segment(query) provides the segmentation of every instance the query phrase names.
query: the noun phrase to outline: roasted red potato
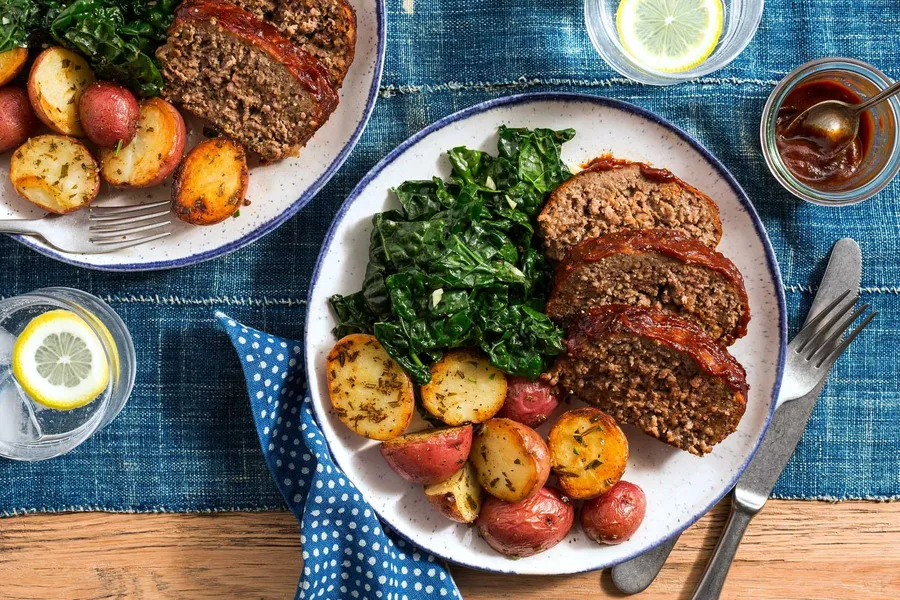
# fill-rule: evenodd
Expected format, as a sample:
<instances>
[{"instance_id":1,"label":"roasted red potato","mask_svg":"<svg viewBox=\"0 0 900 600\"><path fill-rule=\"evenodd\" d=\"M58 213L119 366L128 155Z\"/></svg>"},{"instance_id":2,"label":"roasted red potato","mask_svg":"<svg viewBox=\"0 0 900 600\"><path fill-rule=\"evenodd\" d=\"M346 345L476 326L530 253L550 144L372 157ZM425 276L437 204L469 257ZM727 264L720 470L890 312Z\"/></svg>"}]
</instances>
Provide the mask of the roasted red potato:
<instances>
[{"instance_id":1,"label":"roasted red potato","mask_svg":"<svg viewBox=\"0 0 900 600\"><path fill-rule=\"evenodd\" d=\"M488 421L479 428L474 439L470 459L475 469L482 487L490 494L508 502L516 502L525 499L537 492L547 481L550 471L549 451L541 436L534 430L518 422L507 419L494 418Z\"/></svg>"},{"instance_id":2,"label":"roasted red potato","mask_svg":"<svg viewBox=\"0 0 900 600\"><path fill-rule=\"evenodd\" d=\"M507 379L507 396L502 408L497 415L499 417L512 419L530 427L535 428L546 422L558 405L558 401L549 384L540 380L532 381L524 377L510 376Z\"/></svg>"},{"instance_id":3,"label":"roasted red potato","mask_svg":"<svg viewBox=\"0 0 900 600\"><path fill-rule=\"evenodd\" d=\"M12 86L0 89L0 152L5 152L22 144L32 135L38 126L38 120L34 113L25 90L18 87Z\"/></svg>"},{"instance_id":4,"label":"roasted red potato","mask_svg":"<svg viewBox=\"0 0 900 600\"><path fill-rule=\"evenodd\" d=\"M36 58L29 74L28 83L29 98L38 118L57 133L77 137L84 137L85 133L80 121L79 106L81 95L86 87L95 81L95 76L87 62L83 57L69 50L59 47L51 47L44 51Z\"/></svg>"},{"instance_id":5,"label":"roasted red potato","mask_svg":"<svg viewBox=\"0 0 900 600\"><path fill-rule=\"evenodd\" d=\"M101 173L107 182L116 187L149 187L161 183L176 169L182 158L186 141L186 127L182 116L173 105L159 98L151 98L141 102L139 106L140 114L137 132L131 143L120 148L100 148Z\"/></svg>"},{"instance_id":6,"label":"roasted red potato","mask_svg":"<svg viewBox=\"0 0 900 600\"><path fill-rule=\"evenodd\" d=\"M463 523L471 523L475 521L481 510L483 492L471 463L467 463L458 471L446 480L426 487L424 491L427 499L441 514L452 521Z\"/></svg>"},{"instance_id":7,"label":"roasted red potato","mask_svg":"<svg viewBox=\"0 0 900 600\"><path fill-rule=\"evenodd\" d=\"M136 135L140 114L138 102L134 95L126 88L118 84L106 81L97 81L84 88L79 104L79 113L82 127L89 140L101 147L112 148L124 146L130 143Z\"/></svg>"},{"instance_id":8,"label":"roasted red potato","mask_svg":"<svg viewBox=\"0 0 900 600\"><path fill-rule=\"evenodd\" d=\"M18 47L7 51L0 53L0 86L5 85L11 81L23 70L28 58L28 50L25 48Z\"/></svg>"},{"instance_id":9,"label":"roasted red potato","mask_svg":"<svg viewBox=\"0 0 900 600\"><path fill-rule=\"evenodd\" d=\"M432 380L421 388L422 402L425 410L448 425L461 425L467 423L481 423L491 418L500 410L507 395L507 384L505 374L491 365L487 357L478 350L464 349L449 352L431 369Z\"/></svg>"},{"instance_id":10,"label":"roasted red potato","mask_svg":"<svg viewBox=\"0 0 900 600\"><path fill-rule=\"evenodd\" d=\"M248 185L248 170L245 153L242 146L226 138L216 138L203 141L190 151L176 172L172 189L172 204L174 213L183 221L196 225L210 225L222 222L232 216L244 202Z\"/></svg>"},{"instance_id":11,"label":"roasted red potato","mask_svg":"<svg viewBox=\"0 0 900 600\"><path fill-rule=\"evenodd\" d=\"M459 427L432 429L399 436L381 443L380 450L387 463L396 473L409 482L427 485L438 483L447 479L462 468L468 457L473 437L471 425Z\"/></svg>"},{"instance_id":12,"label":"roasted red potato","mask_svg":"<svg viewBox=\"0 0 900 600\"><path fill-rule=\"evenodd\" d=\"M351 334L338 341L327 356L326 363L327 382L334 413L349 428L360 435L377 440L388 440L403 434L412 419L415 403L412 381L403 369L387 353L374 336L362 334Z\"/></svg>"},{"instance_id":13,"label":"roasted red potato","mask_svg":"<svg viewBox=\"0 0 900 600\"><path fill-rule=\"evenodd\" d=\"M548 440L552 469L558 477L559 485L569 497L577 499L593 498L605 493L620 480L625 470L629 453L628 440L613 418L594 407L584 407L565 412L552 427Z\"/></svg>"},{"instance_id":14,"label":"roasted red potato","mask_svg":"<svg viewBox=\"0 0 900 600\"><path fill-rule=\"evenodd\" d=\"M97 195L100 183L97 165L87 148L77 140L71 137L47 134L32 138L13 152L10 164L10 179L17 193L27 200L52 213L63 214L75 211L89 204Z\"/></svg>"},{"instance_id":15,"label":"roasted red potato","mask_svg":"<svg viewBox=\"0 0 900 600\"><path fill-rule=\"evenodd\" d=\"M645 516L646 508L646 498L642 489L637 485L624 481L620 481L602 496L586 501L582 507L580 519L583 530L589 538L599 543L613 545L626 541L638 530Z\"/></svg>"},{"instance_id":16,"label":"roasted red potato","mask_svg":"<svg viewBox=\"0 0 900 600\"><path fill-rule=\"evenodd\" d=\"M514 558L523 558L548 550L563 540L570 530L574 521L574 510L568 499L555 489L548 487L543 487L534 495L524 500L512 503L503 501L493 497L486 498L482 506L476 525L482 538L496 551Z\"/></svg>"}]
</instances>

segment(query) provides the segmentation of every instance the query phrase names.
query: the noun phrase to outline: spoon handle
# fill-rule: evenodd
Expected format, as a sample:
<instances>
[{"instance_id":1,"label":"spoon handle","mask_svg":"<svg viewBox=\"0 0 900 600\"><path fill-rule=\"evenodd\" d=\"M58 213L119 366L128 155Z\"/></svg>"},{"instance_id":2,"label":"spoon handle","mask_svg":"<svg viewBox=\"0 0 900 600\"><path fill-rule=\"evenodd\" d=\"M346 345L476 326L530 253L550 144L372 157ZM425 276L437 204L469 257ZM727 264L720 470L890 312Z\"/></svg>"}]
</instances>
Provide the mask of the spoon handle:
<instances>
[{"instance_id":1,"label":"spoon handle","mask_svg":"<svg viewBox=\"0 0 900 600\"><path fill-rule=\"evenodd\" d=\"M896 94L900 91L900 80L889 87L883 90L874 96L859 104L854 108L854 112L858 114L866 110L872 106L880 102L886 98Z\"/></svg>"},{"instance_id":2,"label":"spoon handle","mask_svg":"<svg viewBox=\"0 0 900 600\"><path fill-rule=\"evenodd\" d=\"M623 593L629 595L637 594L647 589L661 570L677 542L680 536L676 536L657 547L624 563L614 566L611 571L612 580L615 586Z\"/></svg>"}]
</instances>

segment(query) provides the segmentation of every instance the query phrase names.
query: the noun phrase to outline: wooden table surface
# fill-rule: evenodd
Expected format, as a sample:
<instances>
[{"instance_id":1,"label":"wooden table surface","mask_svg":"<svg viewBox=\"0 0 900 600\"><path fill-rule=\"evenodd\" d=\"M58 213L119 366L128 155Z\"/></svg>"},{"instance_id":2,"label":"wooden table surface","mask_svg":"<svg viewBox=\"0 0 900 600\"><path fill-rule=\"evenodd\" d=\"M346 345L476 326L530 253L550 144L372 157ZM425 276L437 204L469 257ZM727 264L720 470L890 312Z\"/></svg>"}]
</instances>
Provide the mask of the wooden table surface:
<instances>
[{"instance_id":1,"label":"wooden table surface","mask_svg":"<svg viewBox=\"0 0 900 600\"><path fill-rule=\"evenodd\" d=\"M37 515L0 519L0 600L46 600L293 599L301 566L299 532L290 513L154 514L82 514ZM900 503L771 501L750 527L731 570L723 598L761 600L895 600L900 597ZM607 572L565 577L501 576L457 568L452 569L466 600L581 600L623 597L615 592ZM638 599L688 599L725 520L725 506L721 506L686 532L655 584Z\"/></svg>"}]
</instances>

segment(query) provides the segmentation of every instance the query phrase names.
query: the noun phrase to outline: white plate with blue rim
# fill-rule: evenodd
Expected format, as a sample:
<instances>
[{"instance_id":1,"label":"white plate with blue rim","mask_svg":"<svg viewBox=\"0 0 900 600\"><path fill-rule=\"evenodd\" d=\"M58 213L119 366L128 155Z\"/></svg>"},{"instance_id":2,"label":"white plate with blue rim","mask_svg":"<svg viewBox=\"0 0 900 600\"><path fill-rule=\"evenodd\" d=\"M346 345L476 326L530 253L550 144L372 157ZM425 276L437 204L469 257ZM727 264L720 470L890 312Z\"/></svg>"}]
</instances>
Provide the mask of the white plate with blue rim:
<instances>
[{"instance_id":1,"label":"white plate with blue rim","mask_svg":"<svg viewBox=\"0 0 900 600\"><path fill-rule=\"evenodd\" d=\"M528 574L568 574L610 567L647 551L684 530L702 516L730 490L751 459L768 426L780 387L786 344L786 316L781 280L775 256L762 224L743 190L720 162L683 131L654 114L627 103L594 96L569 94L527 94L489 101L444 118L403 143L370 171L342 206L326 238L311 283L306 327L305 358L313 407L334 458L386 524L413 543L449 561L474 568L503 573ZM624 479L640 485L648 496L645 521L633 537L618 546L601 546L585 538L577 522L563 542L543 553L516 561L496 553L479 537L474 527L448 522L425 500L421 486L408 484L389 469L378 451L378 443L353 434L331 411L324 366L327 353L336 341L330 330L337 324L327 301L332 294L349 294L360 289L366 263L372 213L399 207L389 190L407 180L450 175L446 150L464 145L496 154L497 128L501 125L532 128L575 129L576 137L563 146L563 160L572 167L605 153L667 168L717 201L725 232L718 250L733 260L744 275L752 313L748 334L729 349L746 368L750 387L748 407L737 431L702 458L671 448L626 426L631 451ZM409 430L425 425L415 421Z\"/></svg>"},{"instance_id":2,"label":"white plate with blue rim","mask_svg":"<svg viewBox=\"0 0 900 600\"><path fill-rule=\"evenodd\" d=\"M249 206L241 208L239 216L216 225L205 227L190 226L175 219L169 227L171 235L157 241L115 253L94 255L69 254L58 251L37 238L16 235L18 241L43 254L70 264L94 269L116 271L135 271L165 269L190 265L224 255L249 244L278 227L308 203L334 175L353 149L367 124L375 104L381 79L386 43L386 22L384 0L349 0L357 15L357 42L354 60L340 90L338 108L301 151L299 156L268 165L251 164L248 193ZM171 197L171 177L160 186L139 190L114 190L103 182L97 202L110 205L167 200ZM7 176L0 179L0 219L38 218L44 213L17 195ZM191 148L203 138L203 124L183 113L188 127L187 147ZM10 152L0 157L0 172L8 173Z\"/></svg>"}]
</instances>

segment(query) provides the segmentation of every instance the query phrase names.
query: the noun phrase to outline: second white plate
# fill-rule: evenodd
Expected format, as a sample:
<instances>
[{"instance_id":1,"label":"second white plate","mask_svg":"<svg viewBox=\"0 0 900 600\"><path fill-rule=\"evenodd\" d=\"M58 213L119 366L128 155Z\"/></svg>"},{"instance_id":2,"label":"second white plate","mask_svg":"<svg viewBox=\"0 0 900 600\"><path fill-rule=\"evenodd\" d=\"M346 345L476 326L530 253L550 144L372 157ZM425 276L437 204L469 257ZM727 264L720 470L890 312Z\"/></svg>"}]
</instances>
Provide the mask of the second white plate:
<instances>
[{"instance_id":1,"label":"second white plate","mask_svg":"<svg viewBox=\"0 0 900 600\"><path fill-rule=\"evenodd\" d=\"M357 43L354 61L339 92L340 102L335 112L302 150L299 156L268 165L252 166L247 197L251 204L241 209L239 217L208 227L191 226L174 218L170 230L172 235L151 243L111 254L85 255L62 253L37 238L18 236L19 241L41 253L66 263L99 270L134 271L161 269L190 265L223 255L249 244L278 227L308 203L330 179L347 158L361 135L374 108L381 79L386 40L384 0L348 0L357 13ZM103 183L97 202L112 205L137 202L168 200L171 195L171 177L163 184L152 188L132 190L115 190ZM38 218L44 213L17 195L7 175L0 179L0 218ZM184 113L189 131L187 148L191 148L203 138L201 122ZM8 173L10 152L0 158L0 172Z\"/></svg>"}]
</instances>

